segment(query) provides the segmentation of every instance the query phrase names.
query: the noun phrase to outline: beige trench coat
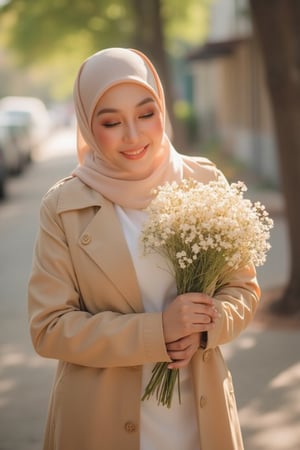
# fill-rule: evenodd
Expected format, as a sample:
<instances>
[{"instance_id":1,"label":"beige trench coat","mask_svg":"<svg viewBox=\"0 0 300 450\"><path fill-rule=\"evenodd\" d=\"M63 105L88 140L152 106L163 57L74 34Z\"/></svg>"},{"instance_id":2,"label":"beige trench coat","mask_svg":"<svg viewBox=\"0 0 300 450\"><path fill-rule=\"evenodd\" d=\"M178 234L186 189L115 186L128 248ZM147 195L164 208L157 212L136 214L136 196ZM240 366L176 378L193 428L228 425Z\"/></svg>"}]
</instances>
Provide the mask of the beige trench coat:
<instances>
[{"instance_id":1,"label":"beige trench coat","mask_svg":"<svg viewBox=\"0 0 300 450\"><path fill-rule=\"evenodd\" d=\"M42 202L39 233L36 244L31 278L29 284L29 306L30 328L33 344L37 352L42 356L59 360L52 391L46 428L44 450L139 450L139 424L142 364L151 362L169 361L164 342L161 313L145 313L143 307L133 265L113 205L100 195L83 184L76 178L67 178L51 189ZM216 328L208 333L207 349L198 349L192 360L192 370L198 416L201 450L239 450L243 449L231 377L222 357L219 346L234 339L247 325L253 316L259 297L259 292L253 267L238 272L227 287L215 297L221 317ZM216 177L216 171L211 165L200 164L195 177L205 182Z\"/></svg>"}]
</instances>

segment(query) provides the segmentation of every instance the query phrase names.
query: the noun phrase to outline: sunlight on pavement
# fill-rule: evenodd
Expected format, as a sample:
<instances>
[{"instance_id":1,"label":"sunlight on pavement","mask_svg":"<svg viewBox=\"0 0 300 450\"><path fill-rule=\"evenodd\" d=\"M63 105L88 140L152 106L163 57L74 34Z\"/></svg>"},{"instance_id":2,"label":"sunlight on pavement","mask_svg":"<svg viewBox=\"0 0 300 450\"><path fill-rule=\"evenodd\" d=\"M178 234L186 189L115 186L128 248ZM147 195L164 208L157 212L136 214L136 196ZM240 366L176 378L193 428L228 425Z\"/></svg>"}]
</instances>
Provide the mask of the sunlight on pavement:
<instances>
[{"instance_id":1,"label":"sunlight on pavement","mask_svg":"<svg viewBox=\"0 0 300 450\"><path fill-rule=\"evenodd\" d=\"M296 349L300 336L298 331L291 331L259 329L251 325L239 338L221 347L232 373L237 397L239 413L246 450L300 450L300 364Z\"/></svg>"},{"instance_id":2,"label":"sunlight on pavement","mask_svg":"<svg viewBox=\"0 0 300 450\"><path fill-rule=\"evenodd\" d=\"M249 449L262 450L268 448L275 450L296 450L300 448L300 392L299 388L300 382L300 363L297 363L284 370L271 380L266 388L262 391L260 396L257 397L239 412L242 426L249 433L251 430L251 437L248 438L248 445Z\"/></svg>"},{"instance_id":3,"label":"sunlight on pavement","mask_svg":"<svg viewBox=\"0 0 300 450\"><path fill-rule=\"evenodd\" d=\"M6 354L1 357L1 365L3 368L7 366L14 366L24 364L27 358L25 354L21 353L11 353L11 352Z\"/></svg>"},{"instance_id":4,"label":"sunlight on pavement","mask_svg":"<svg viewBox=\"0 0 300 450\"><path fill-rule=\"evenodd\" d=\"M33 353L29 355L28 352L18 351L15 347L7 346L2 349L2 355L0 355L0 366L3 372L4 371L9 368L17 366L28 367L32 368L35 367L53 367L57 363L54 360L40 357L38 354Z\"/></svg>"},{"instance_id":5,"label":"sunlight on pavement","mask_svg":"<svg viewBox=\"0 0 300 450\"><path fill-rule=\"evenodd\" d=\"M15 388L16 383L14 380L10 379L2 379L4 380L0 380L0 408L4 407L9 401L9 399L4 395L11 391Z\"/></svg>"},{"instance_id":6,"label":"sunlight on pavement","mask_svg":"<svg viewBox=\"0 0 300 450\"><path fill-rule=\"evenodd\" d=\"M277 388L288 386L290 386L294 384L300 386L300 363L296 364L285 371L272 380L271 385L272 387ZM298 393L300 396L300 389ZM299 400L299 405L300 403L300 398Z\"/></svg>"},{"instance_id":7,"label":"sunlight on pavement","mask_svg":"<svg viewBox=\"0 0 300 450\"><path fill-rule=\"evenodd\" d=\"M76 153L76 132L75 128L71 127L65 127L67 128L62 128L54 132L47 140L40 149L37 150L33 157L34 160L38 161L42 161L67 155Z\"/></svg>"},{"instance_id":8,"label":"sunlight on pavement","mask_svg":"<svg viewBox=\"0 0 300 450\"><path fill-rule=\"evenodd\" d=\"M249 433L251 430L251 437L249 437L247 441L249 449L261 450L265 449L280 450L295 450L299 449L299 409L297 414L289 408L279 406L274 412L273 410L267 413L261 414L261 401L256 400L246 408L243 408L239 413L242 427L247 428Z\"/></svg>"},{"instance_id":9,"label":"sunlight on pavement","mask_svg":"<svg viewBox=\"0 0 300 450\"><path fill-rule=\"evenodd\" d=\"M255 333L253 330L254 335L247 334L241 335L237 340L232 342L228 345L222 346L222 352L226 360L227 359L228 360L234 357L235 353L240 350L245 349L250 349L255 347L256 345L256 338Z\"/></svg>"}]
</instances>

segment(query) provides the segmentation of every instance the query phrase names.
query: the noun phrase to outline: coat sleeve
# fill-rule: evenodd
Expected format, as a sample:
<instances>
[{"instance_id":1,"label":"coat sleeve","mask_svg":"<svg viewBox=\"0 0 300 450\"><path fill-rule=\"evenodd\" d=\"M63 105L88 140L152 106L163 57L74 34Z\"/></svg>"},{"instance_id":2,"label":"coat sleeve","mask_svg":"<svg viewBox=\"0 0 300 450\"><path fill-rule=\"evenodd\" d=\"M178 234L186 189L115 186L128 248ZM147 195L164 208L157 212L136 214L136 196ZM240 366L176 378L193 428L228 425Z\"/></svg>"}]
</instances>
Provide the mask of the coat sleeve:
<instances>
[{"instance_id":1,"label":"coat sleeve","mask_svg":"<svg viewBox=\"0 0 300 450\"><path fill-rule=\"evenodd\" d=\"M220 319L217 320L215 328L207 333L206 338L206 347L213 348L231 341L234 339L246 328L253 318L260 298L260 289L257 282L256 273L254 266L250 265L237 271L233 274L229 283L221 289L218 292L214 297L216 306L220 314Z\"/></svg>"},{"instance_id":2,"label":"coat sleeve","mask_svg":"<svg viewBox=\"0 0 300 450\"><path fill-rule=\"evenodd\" d=\"M139 365L149 362L170 361L165 348L161 313L132 313L126 314L114 311L105 311L93 314L82 309L76 277L62 223L53 206L53 196L49 195L42 203L40 214L40 227L35 246L32 271L29 281L28 290L28 306L30 331L34 348L42 356L62 360L76 364L91 367L123 367Z\"/></svg>"}]
</instances>

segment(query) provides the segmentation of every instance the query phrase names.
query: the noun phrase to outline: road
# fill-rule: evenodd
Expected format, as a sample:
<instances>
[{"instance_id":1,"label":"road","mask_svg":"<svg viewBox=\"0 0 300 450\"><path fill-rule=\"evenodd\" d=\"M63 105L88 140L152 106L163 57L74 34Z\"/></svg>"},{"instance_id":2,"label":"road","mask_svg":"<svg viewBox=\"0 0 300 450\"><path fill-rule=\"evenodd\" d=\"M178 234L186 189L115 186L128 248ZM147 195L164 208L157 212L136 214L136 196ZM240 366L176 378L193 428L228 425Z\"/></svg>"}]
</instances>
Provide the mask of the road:
<instances>
[{"instance_id":1,"label":"road","mask_svg":"<svg viewBox=\"0 0 300 450\"><path fill-rule=\"evenodd\" d=\"M32 250L38 225L38 212L40 200L49 187L58 179L68 174L76 162L73 143L68 132L64 131L54 136L36 157L36 160L21 177L11 179L8 187L9 195L8 200L0 204L0 250L1 254L0 265L0 381L0 450L40 450L42 433L46 412L47 400L50 388L55 362L41 358L34 353L28 333L26 294L28 277L30 273Z\"/></svg>"},{"instance_id":2,"label":"road","mask_svg":"<svg viewBox=\"0 0 300 450\"><path fill-rule=\"evenodd\" d=\"M56 180L70 173L76 162L74 151L75 143L68 130L62 130L53 137L36 156L36 160L21 177L12 179L9 185L9 199L0 204L0 322L0 450L40 450L49 393L55 365L53 361L41 358L33 351L28 333L26 296L27 282L30 271L33 245L38 226L38 213L41 197ZM251 327L240 339L226 347L225 353L233 373L247 450L274 450L278 449L297 450L300 446L299 425L300 413L299 384L300 376L299 359L294 351L300 336L298 331L291 332L263 331ZM285 282L288 272L288 248L284 216L278 216L275 220L275 227L271 238L272 248L267 263L258 273L263 290L279 286Z\"/></svg>"}]
</instances>

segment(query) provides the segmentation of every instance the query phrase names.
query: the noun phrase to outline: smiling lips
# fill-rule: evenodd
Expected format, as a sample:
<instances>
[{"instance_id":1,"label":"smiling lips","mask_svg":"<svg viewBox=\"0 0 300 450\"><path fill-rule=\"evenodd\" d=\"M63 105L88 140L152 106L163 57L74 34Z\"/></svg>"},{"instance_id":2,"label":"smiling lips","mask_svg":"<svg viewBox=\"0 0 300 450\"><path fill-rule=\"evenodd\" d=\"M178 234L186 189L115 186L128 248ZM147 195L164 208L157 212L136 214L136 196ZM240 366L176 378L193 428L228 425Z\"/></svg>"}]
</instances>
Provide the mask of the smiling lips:
<instances>
[{"instance_id":1,"label":"smiling lips","mask_svg":"<svg viewBox=\"0 0 300 450\"><path fill-rule=\"evenodd\" d=\"M134 150L130 150L121 152L127 159L132 159L134 160L142 158L146 152L148 147L148 145L144 145L146 146Z\"/></svg>"}]
</instances>

